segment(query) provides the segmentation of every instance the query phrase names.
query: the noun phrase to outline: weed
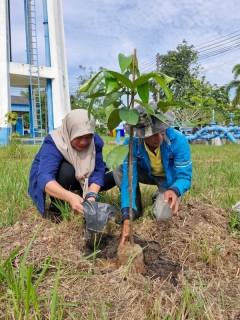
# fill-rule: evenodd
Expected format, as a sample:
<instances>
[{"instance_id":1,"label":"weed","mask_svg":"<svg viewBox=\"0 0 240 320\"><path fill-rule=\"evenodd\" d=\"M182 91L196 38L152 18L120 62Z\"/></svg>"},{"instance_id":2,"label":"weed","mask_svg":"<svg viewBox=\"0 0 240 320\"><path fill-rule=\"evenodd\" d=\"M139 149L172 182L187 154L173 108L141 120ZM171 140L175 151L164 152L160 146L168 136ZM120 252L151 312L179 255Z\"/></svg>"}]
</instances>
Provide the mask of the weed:
<instances>
[{"instance_id":1,"label":"weed","mask_svg":"<svg viewBox=\"0 0 240 320\"><path fill-rule=\"evenodd\" d=\"M26 264L27 256L34 240L42 225L40 225L28 245L22 259L21 259L19 272L16 272L13 266L13 260L18 253L20 249L16 249L5 261L0 267L0 277L1 283L5 282L7 286L6 293L7 293L6 298L14 314L14 318L24 318L29 319L29 315L30 307L34 309L35 312L40 320L40 310L38 301L36 293L36 290L48 267L50 263L50 260L46 265L33 285L33 267L30 263L27 267Z\"/></svg>"},{"instance_id":2,"label":"weed","mask_svg":"<svg viewBox=\"0 0 240 320\"><path fill-rule=\"evenodd\" d=\"M7 147L6 146L7 156L10 158L12 158L16 160L23 159L27 155L25 146L23 144L20 138L19 138L20 136L16 131L9 136L10 140L10 141Z\"/></svg>"},{"instance_id":3,"label":"weed","mask_svg":"<svg viewBox=\"0 0 240 320\"><path fill-rule=\"evenodd\" d=\"M56 201L54 203L55 206L60 210L62 219L65 221L69 221L73 219L74 215L74 214L71 207L69 203L65 201L65 202L62 201L58 199L56 199Z\"/></svg>"},{"instance_id":4,"label":"weed","mask_svg":"<svg viewBox=\"0 0 240 320\"><path fill-rule=\"evenodd\" d=\"M137 256L138 255L143 252L143 251L147 246L144 247L134 253L129 259L127 264L124 269L123 279L125 277L134 260Z\"/></svg>"},{"instance_id":5,"label":"weed","mask_svg":"<svg viewBox=\"0 0 240 320\"><path fill-rule=\"evenodd\" d=\"M190 252L194 254L191 258L194 262L196 257L199 257L204 263L209 264L210 268L216 267L220 256L221 247L219 247L217 239L218 235L214 235L214 239L209 242L209 241L205 235L200 231L199 232L200 236L200 240L197 241L193 239L192 240L190 244Z\"/></svg>"}]
</instances>

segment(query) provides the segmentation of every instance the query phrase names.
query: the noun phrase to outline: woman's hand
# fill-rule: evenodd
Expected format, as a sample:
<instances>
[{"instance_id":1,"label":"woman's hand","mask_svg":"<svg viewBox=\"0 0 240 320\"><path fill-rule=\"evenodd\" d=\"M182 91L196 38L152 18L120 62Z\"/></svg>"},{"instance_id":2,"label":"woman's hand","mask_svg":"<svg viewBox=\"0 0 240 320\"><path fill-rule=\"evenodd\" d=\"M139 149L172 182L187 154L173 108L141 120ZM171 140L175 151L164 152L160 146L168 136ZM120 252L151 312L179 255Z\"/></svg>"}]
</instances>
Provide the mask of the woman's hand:
<instances>
[{"instance_id":1,"label":"woman's hand","mask_svg":"<svg viewBox=\"0 0 240 320\"><path fill-rule=\"evenodd\" d=\"M72 210L76 211L82 214L84 214L83 206L82 205L83 200L84 202L83 198L76 194L72 193L71 194L69 197L69 201L68 201L72 208Z\"/></svg>"},{"instance_id":2,"label":"woman's hand","mask_svg":"<svg viewBox=\"0 0 240 320\"><path fill-rule=\"evenodd\" d=\"M96 198L92 196L90 197L88 197L87 200L94 201L96 201Z\"/></svg>"},{"instance_id":3,"label":"woman's hand","mask_svg":"<svg viewBox=\"0 0 240 320\"><path fill-rule=\"evenodd\" d=\"M51 196L55 198L57 198L61 200L66 201L70 204L73 210L78 212L82 214L84 214L82 203L85 200L78 195L72 192L65 189L59 184L55 181L51 181L47 183L45 187L45 192Z\"/></svg>"}]
</instances>

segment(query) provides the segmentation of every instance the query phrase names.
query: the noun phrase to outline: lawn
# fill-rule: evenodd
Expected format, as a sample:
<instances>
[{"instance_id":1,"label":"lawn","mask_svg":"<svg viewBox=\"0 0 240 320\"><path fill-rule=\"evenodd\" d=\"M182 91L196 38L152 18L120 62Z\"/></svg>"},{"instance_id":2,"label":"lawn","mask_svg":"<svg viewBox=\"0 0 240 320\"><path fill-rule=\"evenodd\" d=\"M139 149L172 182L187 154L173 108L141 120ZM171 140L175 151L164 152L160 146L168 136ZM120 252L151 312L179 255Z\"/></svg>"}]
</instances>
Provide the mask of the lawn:
<instances>
[{"instance_id":1,"label":"lawn","mask_svg":"<svg viewBox=\"0 0 240 320\"><path fill-rule=\"evenodd\" d=\"M29 172L31 164L40 146L9 146L0 148L0 215L1 237L0 286L0 319L150 319L240 319L240 224L231 208L240 198L240 172L239 168L240 146L228 142L227 145L219 147L200 145L191 145L193 165L193 176L192 187L183 197L180 209L180 216L166 221L158 222L153 219L151 198L156 188L141 185L144 215L139 221L134 222L134 239L143 249L146 273L131 272L130 261L126 266L116 267L116 253L121 231L121 227L112 221L107 226L103 235L87 241L83 238L83 221L81 217L72 215L58 226L47 219L41 218L27 193ZM119 207L119 192L116 187L101 195L101 200ZM104 158L116 143L116 138L104 136Z\"/></svg>"}]
</instances>

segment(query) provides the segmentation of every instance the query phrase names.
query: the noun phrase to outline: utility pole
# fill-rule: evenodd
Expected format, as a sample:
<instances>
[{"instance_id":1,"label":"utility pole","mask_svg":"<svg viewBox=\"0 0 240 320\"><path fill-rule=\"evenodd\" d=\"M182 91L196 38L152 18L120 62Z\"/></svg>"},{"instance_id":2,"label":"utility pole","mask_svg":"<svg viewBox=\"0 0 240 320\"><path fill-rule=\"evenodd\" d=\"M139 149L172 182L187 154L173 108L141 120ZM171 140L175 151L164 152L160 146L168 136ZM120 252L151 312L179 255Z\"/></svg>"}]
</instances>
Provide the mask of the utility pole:
<instances>
[{"instance_id":1,"label":"utility pole","mask_svg":"<svg viewBox=\"0 0 240 320\"><path fill-rule=\"evenodd\" d=\"M156 62L157 68L157 72L161 71L160 70L160 64L159 57L160 57L159 53L157 53ZM159 101L159 93L160 87L158 83L157 82L157 87L156 100L157 104Z\"/></svg>"}]
</instances>

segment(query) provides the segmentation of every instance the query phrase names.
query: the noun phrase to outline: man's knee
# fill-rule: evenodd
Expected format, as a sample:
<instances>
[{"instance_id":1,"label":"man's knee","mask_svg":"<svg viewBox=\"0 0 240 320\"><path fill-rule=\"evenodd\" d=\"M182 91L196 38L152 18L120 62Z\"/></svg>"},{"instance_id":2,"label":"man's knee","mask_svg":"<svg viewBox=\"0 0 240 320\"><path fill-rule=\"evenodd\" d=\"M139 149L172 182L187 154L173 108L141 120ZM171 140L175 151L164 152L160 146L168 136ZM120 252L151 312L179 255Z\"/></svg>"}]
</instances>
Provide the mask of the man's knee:
<instances>
[{"instance_id":1,"label":"man's knee","mask_svg":"<svg viewBox=\"0 0 240 320\"><path fill-rule=\"evenodd\" d=\"M120 187L122 182L122 178L123 174L122 167L121 166L117 167L115 170L114 168L113 175L114 179L116 184L119 189Z\"/></svg>"}]
</instances>

